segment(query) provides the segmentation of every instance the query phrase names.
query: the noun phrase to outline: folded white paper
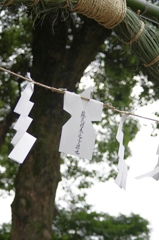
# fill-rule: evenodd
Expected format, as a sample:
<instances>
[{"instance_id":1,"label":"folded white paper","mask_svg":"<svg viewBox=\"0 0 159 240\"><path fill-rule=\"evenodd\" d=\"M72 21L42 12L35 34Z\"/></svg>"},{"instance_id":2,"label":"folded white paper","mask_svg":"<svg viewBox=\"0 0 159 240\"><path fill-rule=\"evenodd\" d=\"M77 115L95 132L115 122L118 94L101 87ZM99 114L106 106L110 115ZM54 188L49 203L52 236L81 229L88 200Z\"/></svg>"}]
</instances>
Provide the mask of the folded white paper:
<instances>
[{"instance_id":1,"label":"folded white paper","mask_svg":"<svg viewBox=\"0 0 159 240\"><path fill-rule=\"evenodd\" d=\"M11 143L15 146L17 144L21 137L22 137L29 127L33 119L29 117L25 117L24 119L24 117L20 118L22 117L20 117L17 122L17 124L15 124L14 129L17 130L17 133L16 133L11 141ZM22 122L21 120L23 118L23 120ZM20 124L21 122L21 126ZM19 120L20 119L20 122Z\"/></svg>"},{"instance_id":2,"label":"folded white paper","mask_svg":"<svg viewBox=\"0 0 159 240\"><path fill-rule=\"evenodd\" d=\"M75 94L67 91L64 96L64 110L71 114L71 117L62 128L61 138L60 142L59 151L65 153L73 155L91 160L92 158L93 151L95 140L95 132L92 123L92 121L100 121L102 117L103 103L90 99L90 94L92 90L92 86L86 90L80 95ZM83 98L87 98L88 100L83 99Z\"/></svg>"},{"instance_id":3,"label":"folded white paper","mask_svg":"<svg viewBox=\"0 0 159 240\"><path fill-rule=\"evenodd\" d=\"M8 157L13 160L19 163L23 163L23 162L28 154L30 150L34 144L36 140L36 138L26 132L25 132L23 136L21 138L18 143L13 149L9 155Z\"/></svg>"},{"instance_id":4,"label":"folded white paper","mask_svg":"<svg viewBox=\"0 0 159 240\"><path fill-rule=\"evenodd\" d=\"M123 161L122 165L120 167L119 172L116 179L115 178L115 182L119 187L124 189L125 191L126 189L126 183L127 177L127 173L128 169L127 171L127 166L125 162Z\"/></svg>"},{"instance_id":5,"label":"folded white paper","mask_svg":"<svg viewBox=\"0 0 159 240\"><path fill-rule=\"evenodd\" d=\"M16 113L20 114L20 116L13 128L14 129L17 131L11 142L14 146L13 150L11 152L8 157L15 161L19 163L22 163L25 159L36 140L36 138L32 136L28 133L26 132L30 125L32 121L32 118L28 117L28 115L30 112L34 104L35 103L33 103L29 101L31 96L32 96L34 89L34 84L30 82L29 82L23 92L14 110Z\"/></svg>"},{"instance_id":6,"label":"folded white paper","mask_svg":"<svg viewBox=\"0 0 159 240\"><path fill-rule=\"evenodd\" d=\"M153 178L157 181L159 180L159 156L158 158L158 162L154 169L153 170L149 172L144 174L137 177L135 178L139 180L140 179L148 177L152 177ZM157 153L155 154L159 155L159 147L158 145Z\"/></svg>"},{"instance_id":7,"label":"folded white paper","mask_svg":"<svg viewBox=\"0 0 159 240\"><path fill-rule=\"evenodd\" d=\"M119 157L118 168L119 171L116 180L115 178L115 183L121 188L125 189L126 190L127 171L127 166L124 160L124 154L125 148L123 144L123 140L124 136L122 129L123 128L123 124L127 117L127 115L123 115L121 118L121 119L118 129L117 133L116 138L119 143L119 147L118 154Z\"/></svg>"}]
</instances>

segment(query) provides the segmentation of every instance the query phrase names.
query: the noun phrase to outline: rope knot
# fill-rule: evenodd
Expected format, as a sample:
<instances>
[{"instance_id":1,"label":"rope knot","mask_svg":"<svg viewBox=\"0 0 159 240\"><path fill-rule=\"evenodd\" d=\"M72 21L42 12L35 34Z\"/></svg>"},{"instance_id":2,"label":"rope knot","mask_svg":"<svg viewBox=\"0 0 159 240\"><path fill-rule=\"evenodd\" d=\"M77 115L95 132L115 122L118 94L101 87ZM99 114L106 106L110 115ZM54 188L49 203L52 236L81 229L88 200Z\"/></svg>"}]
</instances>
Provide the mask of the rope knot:
<instances>
[{"instance_id":1,"label":"rope knot","mask_svg":"<svg viewBox=\"0 0 159 240\"><path fill-rule=\"evenodd\" d=\"M118 25L122 22L125 16L126 12L126 0L79 0L75 7L74 7L69 10L73 11L77 11L76 12L84 15L95 20L100 24L109 29L112 29ZM67 6L68 8L68 2L70 2L70 0L68 0L66 7Z\"/></svg>"}]
</instances>

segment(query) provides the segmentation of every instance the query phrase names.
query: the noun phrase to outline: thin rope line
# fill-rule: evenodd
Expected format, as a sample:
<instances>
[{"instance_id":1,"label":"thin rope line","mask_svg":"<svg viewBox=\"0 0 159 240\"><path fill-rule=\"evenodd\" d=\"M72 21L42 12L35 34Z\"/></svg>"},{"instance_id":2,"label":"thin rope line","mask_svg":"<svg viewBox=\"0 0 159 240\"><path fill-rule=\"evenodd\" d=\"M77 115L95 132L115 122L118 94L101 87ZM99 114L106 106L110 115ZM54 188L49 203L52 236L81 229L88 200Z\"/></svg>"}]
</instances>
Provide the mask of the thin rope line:
<instances>
[{"instance_id":1,"label":"thin rope line","mask_svg":"<svg viewBox=\"0 0 159 240\"><path fill-rule=\"evenodd\" d=\"M32 82L34 84L47 89L52 91L55 92L63 94L68 90L64 88L56 88L45 85L28 78L23 76L19 74L17 74L11 71L4 68L0 67L0 70L4 71L8 73L23 79L29 82ZM106 103L103 103L104 108L110 109L121 114L130 115L128 116L133 116L141 118L148 120L155 121L155 122L159 122L159 120L147 117L142 116L134 113L133 112L123 111L120 110L116 108L110 104ZM91 100L90 99L83 97L80 98L87 100Z\"/></svg>"},{"instance_id":2,"label":"thin rope line","mask_svg":"<svg viewBox=\"0 0 159 240\"><path fill-rule=\"evenodd\" d=\"M104 107L112 110L122 114L129 115L141 118L148 120L155 121L155 122L159 122L159 120L151 118L146 117L136 114L132 112L124 111L122 111L114 107L110 104L104 104Z\"/></svg>"},{"instance_id":3,"label":"thin rope line","mask_svg":"<svg viewBox=\"0 0 159 240\"><path fill-rule=\"evenodd\" d=\"M23 79L29 82L33 82L32 83L39 86L50 90L54 92L60 93L64 94L67 89L59 88L58 89L53 87L48 86L40 83L28 78L23 76L19 74L17 74L11 71L4 68L0 67L0 70L7 72L8 72L8 73Z\"/></svg>"}]
</instances>

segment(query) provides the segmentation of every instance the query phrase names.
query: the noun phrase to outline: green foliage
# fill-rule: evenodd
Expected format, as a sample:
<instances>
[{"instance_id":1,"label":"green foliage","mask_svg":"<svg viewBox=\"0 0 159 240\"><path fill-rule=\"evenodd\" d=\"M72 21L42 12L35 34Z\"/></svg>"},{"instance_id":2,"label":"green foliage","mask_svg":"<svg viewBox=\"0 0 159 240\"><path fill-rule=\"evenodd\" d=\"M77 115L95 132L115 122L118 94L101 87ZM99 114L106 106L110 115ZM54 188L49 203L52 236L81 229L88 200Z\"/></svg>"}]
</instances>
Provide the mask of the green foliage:
<instances>
[{"instance_id":1,"label":"green foliage","mask_svg":"<svg viewBox=\"0 0 159 240\"><path fill-rule=\"evenodd\" d=\"M1 12L0 19L0 25L1 29L0 34L0 49L1 53L0 60L0 64L1 66L21 74L25 75L28 70L29 72L29 67L31 64L31 25L29 20L26 14L25 16L21 9L15 15L11 15L11 13L6 10ZM0 93L1 97L0 104L0 120L3 119L10 110L14 105L19 95L21 79L14 78L3 72L0 72Z\"/></svg>"},{"instance_id":2,"label":"green foliage","mask_svg":"<svg viewBox=\"0 0 159 240\"><path fill-rule=\"evenodd\" d=\"M0 228L0 239L3 240L9 240L10 236L11 226L12 225L8 224L5 223L1 225Z\"/></svg>"},{"instance_id":3,"label":"green foliage","mask_svg":"<svg viewBox=\"0 0 159 240\"><path fill-rule=\"evenodd\" d=\"M135 214L132 214L128 217L124 215L120 214L118 217L114 217L107 214L102 213L98 213L90 211L87 212L86 209L78 208L73 210L69 211L62 209L59 214L56 218L53 225L53 239L62 240L96 240L94 239L103 240L127 240L131 239L138 240L149 240L149 234L148 221Z\"/></svg>"},{"instance_id":4,"label":"green foliage","mask_svg":"<svg viewBox=\"0 0 159 240\"><path fill-rule=\"evenodd\" d=\"M9 159L8 158L8 152L10 152L10 142L11 138L10 137L6 137L5 142L1 148L0 159L0 189L2 189L8 191L8 193L11 193L14 188L14 183L15 177L17 173L17 171L19 167L19 165L13 161Z\"/></svg>"},{"instance_id":5,"label":"green foliage","mask_svg":"<svg viewBox=\"0 0 159 240\"><path fill-rule=\"evenodd\" d=\"M149 233L150 231L148 225L149 225L148 221L136 214L132 214L128 216L121 214L117 217L111 216L107 214L101 213L97 213L90 210L89 206L86 208L82 208L72 209L71 211L67 211L64 209L59 210L59 213L56 218L53 224L53 239L56 240L96 240L94 239L103 240L127 240L131 239L138 240L149 240ZM5 223L0 226L0 240L9 240L10 235L11 225Z\"/></svg>"}]
</instances>

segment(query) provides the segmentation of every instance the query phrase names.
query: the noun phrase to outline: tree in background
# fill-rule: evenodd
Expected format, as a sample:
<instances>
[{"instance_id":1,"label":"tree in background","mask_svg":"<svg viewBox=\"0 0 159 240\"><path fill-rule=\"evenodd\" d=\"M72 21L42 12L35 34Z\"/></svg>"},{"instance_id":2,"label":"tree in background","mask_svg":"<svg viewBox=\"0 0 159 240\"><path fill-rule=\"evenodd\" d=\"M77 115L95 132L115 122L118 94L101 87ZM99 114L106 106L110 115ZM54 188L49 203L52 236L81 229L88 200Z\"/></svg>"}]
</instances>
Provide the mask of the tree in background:
<instances>
[{"instance_id":1,"label":"tree in background","mask_svg":"<svg viewBox=\"0 0 159 240\"><path fill-rule=\"evenodd\" d=\"M112 240L127 240L131 239L138 240L140 239L147 240L149 239L149 229L147 228L148 222L142 218L138 215L132 214L129 218L121 214L117 217L113 217L103 213L99 213L93 212L87 213L88 209L82 209L78 208L70 211L62 210L62 208L59 214L55 219L53 226L53 239L58 240L88 240L97 239L101 240L105 239ZM3 224L0 229L0 240L8 240L10 235L10 224Z\"/></svg>"},{"instance_id":2,"label":"tree in background","mask_svg":"<svg viewBox=\"0 0 159 240\"><path fill-rule=\"evenodd\" d=\"M119 217L113 217L106 214L93 212L88 213L83 209L77 209L74 211L63 211L55 220L53 226L53 239L62 240L76 240L76 239L80 240L84 239L84 240L88 239L93 240L91 239L107 240L105 239L112 240L120 240L120 239L124 240L133 239L137 240L145 239L143 240L150 239L148 235L149 231L147 227L148 222L142 218L138 215L133 214L129 217L122 215L117 216Z\"/></svg>"},{"instance_id":3,"label":"tree in background","mask_svg":"<svg viewBox=\"0 0 159 240\"><path fill-rule=\"evenodd\" d=\"M103 213L99 213L93 212L87 213L88 209L77 208L79 209L71 209L71 211L66 211L65 209L61 210L59 215L55 219L53 225L53 232L52 239L57 240L91 240L96 239L101 240L105 239L112 240L127 240L131 239L138 240L149 240L149 229L147 228L148 222L139 216L140 215L131 214L131 216L127 217L121 214L117 217L113 217ZM10 224L3 224L0 229L0 240L8 240L10 235Z\"/></svg>"},{"instance_id":4,"label":"tree in background","mask_svg":"<svg viewBox=\"0 0 159 240\"><path fill-rule=\"evenodd\" d=\"M135 102L131 95L133 87L138 83L133 77L135 74L140 76L140 83L143 89L139 99L140 104L144 104L148 101L158 98L158 88L154 87L154 83L151 78L145 78L142 66L138 66L137 71L133 71L137 66L137 61L126 48L122 48L113 32L102 27L92 20L74 13L70 13L66 20L64 15L58 16L52 13L35 21L33 29L29 13L24 14L25 8L23 7L18 10L14 7L1 12L1 55L0 59L1 65L23 75L30 71L34 80L57 88L66 88L70 91L79 92L79 84L85 70L92 63L90 75L94 80L94 98L104 102L109 102L123 110L133 109ZM79 179L78 187L82 190L91 186L93 181L90 179L97 179L104 181L115 175L112 165L117 163L117 153L118 145L115 138L117 127L116 115L110 110L105 110L103 114L103 120L100 124L102 128L96 143L96 147L92 161L83 160L69 157L61 159L58 150L61 128L64 123L69 117L62 109L63 96L36 86L33 98L35 105L30 116L34 118L30 131L38 139L34 147L23 164L19 166L6 158L11 148L9 143L13 134L11 127L15 120L15 116L12 111L21 92L22 81L1 72L1 98L0 102L1 108L0 136L1 154L0 160L2 168L0 187L8 190L15 189L15 198L12 205L12 224L11 239L17 240L22 239L27 240L52 239L52 221L56 212L55 203L56 188L61 178L60 163L65 170L61 172L63 179ZM129 119L125 126L125 145L134 138L139 126L134 119ZM106 220L95 222L96 213L86 215L85 211L78 212L79 216L87 217L101 228L106 229L102 236L110 231L106 228ZM110 165L110 173L106 174L96 170L96 163L102 164L106 162ZM61 233L66 231L60 224L59 215L55 221L54 230L58 228ZM74 213L68 210L62 213L68 223ZM139 232L149 233L145 223ZM130 156L130 150L126 148L126 157ZM86 168L87 164L91 164L91 170ZM54 236L59 237L58 232L54 231ZM106 215L96 215L107 219ZM123 216L124 222L128 219ZM66 21L61 21L63 16ZM73 230L68 226L68 230ZM94 233L99 234L98 230Z\"/></svg>"}]
</instances>

